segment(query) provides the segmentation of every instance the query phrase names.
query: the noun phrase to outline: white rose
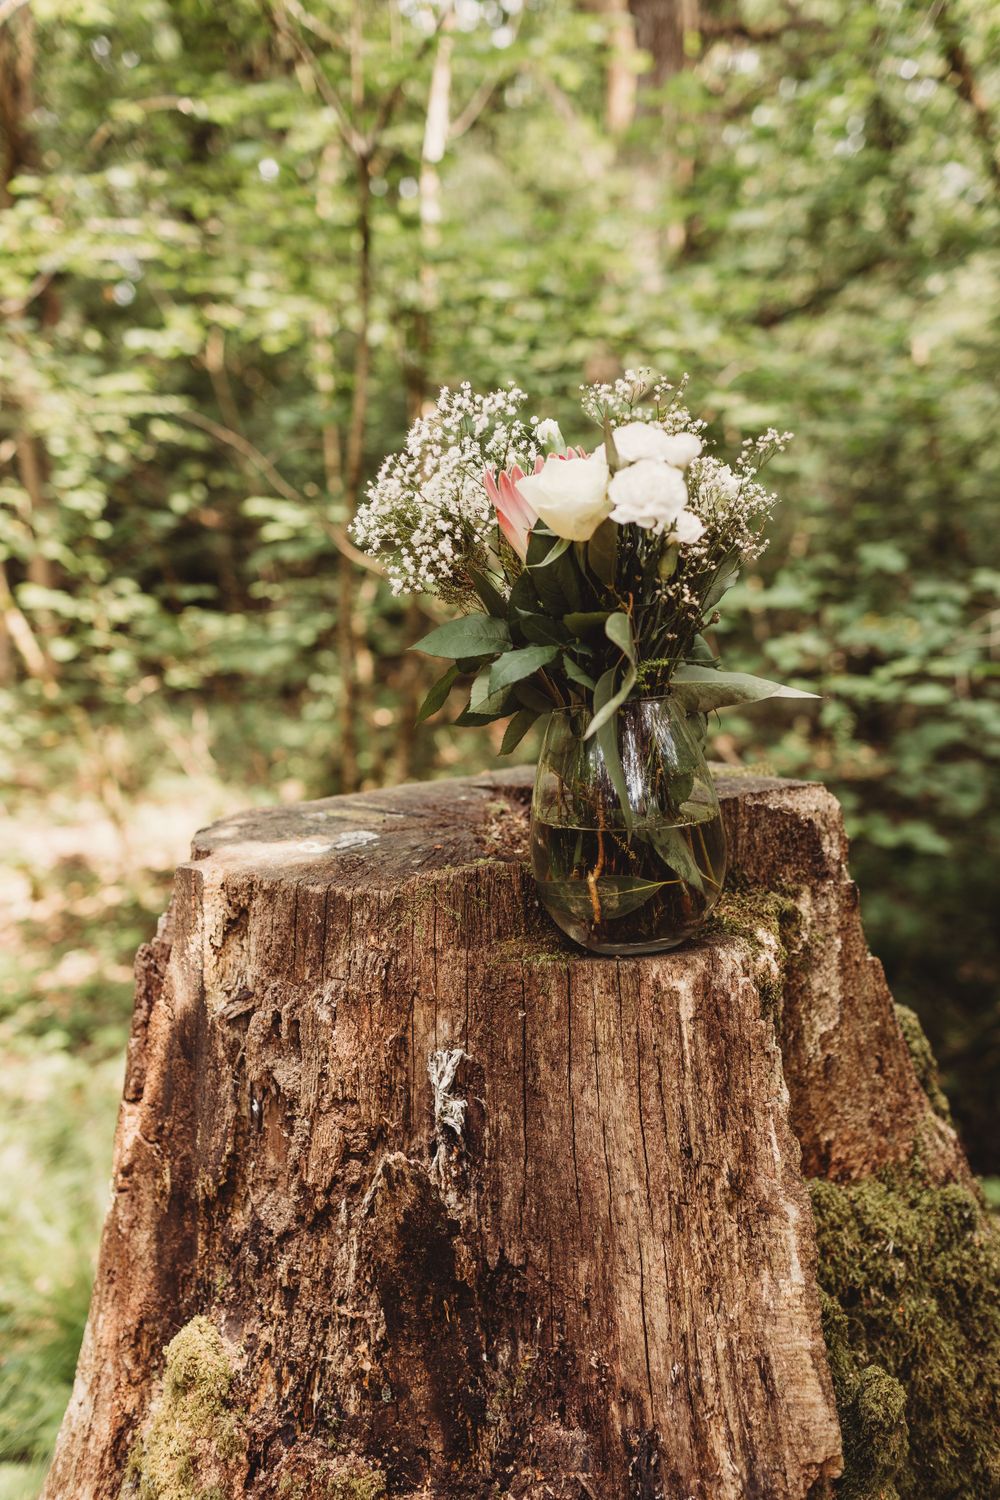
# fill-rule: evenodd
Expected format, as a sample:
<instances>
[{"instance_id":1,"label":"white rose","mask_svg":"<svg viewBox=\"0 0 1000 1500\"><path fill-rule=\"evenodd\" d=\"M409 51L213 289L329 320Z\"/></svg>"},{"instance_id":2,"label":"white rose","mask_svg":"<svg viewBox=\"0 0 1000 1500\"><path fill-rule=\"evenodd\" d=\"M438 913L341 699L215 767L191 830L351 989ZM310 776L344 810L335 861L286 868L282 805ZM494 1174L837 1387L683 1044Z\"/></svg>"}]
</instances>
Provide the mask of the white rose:
<instances>
[{"instance_id":1,"label":"white rose","mask_svg":"<svg viewBox=\"0 0 1000 1500\"><path fill-rule=\"evenodd\" d=\"M609 471L603 457L595 454L587 458L564 459L553 455L548 457L540 471L519 480L517 486L521 495L553 533L560 537L575 541L587 541L609 514L610 506L607 496Z\"/></svg>"},{"instance_id":2,"label":"white rose","mask_svg":"<svg viewBox=\"0 0 1000 1500\"><path fill-rule=\"evenodd\" d=\"M682 546L689 545L698 541L703 534L705 529L700 519L692 511L684 509L675 519L670 528L670 540Z\"/></svg>"},{"instance_id":3,"label":"white rose","mask_svg":"<svg viewBox=\"0 0 1000 1500\"><path fill-rule=\"evenodd\" d=\"M659 426L640 422L632 422L614 430L613 436L616 451L623 463L631 463L646 459L659 459L677 468L683 469L701 453L703 443L696 435L688 432L668 434Z\"/></svg>"},{"instance_id":4,"label":"white rose","mask_svg":"<svg viewBox=\"0 0 1000 1500\"><path fill-rule=\"evenodd\" d=\"M688 498L684 477L679 469L656 459L642 459L617 471L610 481L609 495L613 503L611 518L619 524L636 524L647 529L663 530L674 522L684 509Z\"/></svg>"}]
</instances>

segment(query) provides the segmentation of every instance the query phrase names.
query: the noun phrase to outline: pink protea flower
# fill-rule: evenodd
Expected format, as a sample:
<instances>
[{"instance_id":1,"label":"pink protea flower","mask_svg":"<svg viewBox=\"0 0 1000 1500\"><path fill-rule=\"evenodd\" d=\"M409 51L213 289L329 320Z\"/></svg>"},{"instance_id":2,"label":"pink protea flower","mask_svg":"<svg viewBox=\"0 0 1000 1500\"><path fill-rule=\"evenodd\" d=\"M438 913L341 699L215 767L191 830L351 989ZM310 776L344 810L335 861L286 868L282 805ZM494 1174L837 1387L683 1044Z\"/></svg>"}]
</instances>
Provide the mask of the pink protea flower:
<instances>
[{"instance_id":1,"label":"pink protea flower","mask_svg":"<svg viewBox=\"0 0 1000 1500\"><path fill-rule=\"evenodd\" d=\"M503 535L522 562L526 560L529 534L539 516L517 488L519 482L527 476L517 464L497 475L490 469L484 470L484 486L497 514L498 525ZM582 448L570 449L558 456L565 459L587 456ZM544 468L545 459L540 455L535 462L532 473L537 474Z\"/></svg>"},{"instance_id":2,"label":"pink protea flower","mask_svg":"<svg viewBox=\"0 0 1000 1500\"><path fill-rule=\"evenodd\" d=\"M495 477L491 469L484 470L484 483L488 496L496 511L499 528L510 545L523 562L526 558L528 537L538 515L519 493L516 483L525 477L524 472L517 464L507 471L502 471ZM544 462L540 456L536 461L534 472L538 472Z\"/></svg>"}]
</instances>

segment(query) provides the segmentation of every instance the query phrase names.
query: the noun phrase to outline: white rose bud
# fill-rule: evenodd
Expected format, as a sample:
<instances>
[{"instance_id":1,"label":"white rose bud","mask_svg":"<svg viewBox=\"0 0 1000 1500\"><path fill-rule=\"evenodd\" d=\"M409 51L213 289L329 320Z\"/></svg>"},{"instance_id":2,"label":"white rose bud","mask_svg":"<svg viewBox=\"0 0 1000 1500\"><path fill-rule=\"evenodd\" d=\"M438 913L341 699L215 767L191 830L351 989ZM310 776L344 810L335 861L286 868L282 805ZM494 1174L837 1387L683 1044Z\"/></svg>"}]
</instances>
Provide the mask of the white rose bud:
<instances>
[{"instance_id":1,"label":"white rose bud","mask_svg":"<svg viewBox=\"0 0 1000 1500\"><path fill-rule=\"evenodd\" d=\"M553 419L546 419L538 423L535 432L535 436L538 443L543 447L555 453L565 452L566 444L557 421Z\"/></svg>"},{"instance_id":2,"label":"white rose bud","mask_svg":"<svg viewBox=\"0 0 1000 1500\"><path fill-rule=\"evenodd\" d=\"M659 459L679 469L684 468L702 452L702 442L695 434L687 432L668 434L659 426L640 422L632 422L614 430L613 437L616 450L622 463L631 463L646 459Z\"/></svg>"},{"instance_id":3,"label":"white rose bud","mask_svg":"<svg viewBox=\"0 0 1000 1500\"><path fill-rule=\"evenodd\" d=\"M553 455L547 458L541 470L518 481L518 491L549 529L558 537L576 541L587 541L609 514L608 488L609 470L603 456L564 459Z\"/></svg>"},{"instance_id":4,"label":"white rose bud","mask_svg":"<svg viewBox=\"0 0 1000 1500\"><path fill-rule=\"evenodd\" d=\"M613 504L611 518L619 524L636 524L644 528L662 531L672 524L685 508L688 496L684 477L679 469L657 459L642 459L619 470L611 479L609 494Z\"/></svg>"}]
</instances>

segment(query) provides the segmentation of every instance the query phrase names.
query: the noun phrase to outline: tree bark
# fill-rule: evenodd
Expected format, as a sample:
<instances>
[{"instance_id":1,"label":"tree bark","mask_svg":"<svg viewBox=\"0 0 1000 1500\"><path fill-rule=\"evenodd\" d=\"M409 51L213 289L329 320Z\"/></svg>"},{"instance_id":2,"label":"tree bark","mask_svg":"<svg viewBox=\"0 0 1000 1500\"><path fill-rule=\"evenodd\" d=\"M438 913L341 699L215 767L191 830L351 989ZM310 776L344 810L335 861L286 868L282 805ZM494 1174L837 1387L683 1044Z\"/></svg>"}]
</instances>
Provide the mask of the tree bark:
<instances>
[{"instance_id":1,"label":"tree bark","mask_svg":"<svg viewBox=\"0 0 1000 1500\"><path fill-rule=\"evenodd\" d=\"M817 785L735 777L719 781L734 871L727 913L701 940L673 954L614 962L571 950L539 910L524 859L529 781L524 771L245 813L199 833L154 942L139 951L135 1015L115 1152L113 1195L77 1380L44 1494L47 1500L248 1495L252 1497L597 1497L601 1500L819 1500L841 1469L841 1440L820 1320L816 1246L805 1174L847 1183L919 1154L934 1182L968 1181L962 1150L918 1083L879 965L866 950L837 801Z\"/></svg>"}]
</instances>

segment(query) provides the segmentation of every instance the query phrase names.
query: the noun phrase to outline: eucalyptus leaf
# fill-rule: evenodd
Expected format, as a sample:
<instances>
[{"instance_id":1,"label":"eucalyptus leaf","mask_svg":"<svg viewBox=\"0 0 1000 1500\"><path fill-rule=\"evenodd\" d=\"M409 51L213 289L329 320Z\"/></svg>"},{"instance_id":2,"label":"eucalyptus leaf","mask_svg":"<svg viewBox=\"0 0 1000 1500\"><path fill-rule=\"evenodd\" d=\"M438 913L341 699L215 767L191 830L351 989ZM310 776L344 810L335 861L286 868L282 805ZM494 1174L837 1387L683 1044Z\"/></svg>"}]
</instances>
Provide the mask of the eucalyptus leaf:
<instances>
[{"instance_id":1,"label":"eucalyptus leaf","mask_svg":"<svg viewBox=\"0 0 1000 1500\"><path fill-rule=\"evenodd\" d=\"M564 653L562 664L563 672L569 680L591 691L595 688L595 681L568 653Z\"/></svg>"},{"instance_id":2,"label":"eucalyptus leaf","mask_svg":"<svg viewBox=\"0 0 1000 1500\"><path fill-rule=\"evenodd\" d=\"M636 661L636 653L631 619L626 613L616 612L609 615L605 623L605 633L610 641L617 646L634 666Z\"/></svg>"},{"instance_id":3,"label":"eucalyptus leaf","mask_svg":"<svg viewBox=\"0 0 1000 1500\"><path fill-rule=\"evenodd\" d=\"M723 561L718 570L715 578L703 598L703 609L706 614L713 609L727 591L736 582L739 575L739 561L737 556L730 554Z\"/></svg>"},{"instance_id":4,"label":"eucalyptus leaf","mask_svg":"<svg viewBox=\"0 0 1000 1500\"><path fill-rule=\"evenodd\" d=\"M636 669L630 664L617 691L613 688L618 668L612 668L605 672L598 681L594 693L594 715L585 733L584 738L594 737L605 726L628 696L635 684L637 677ZM603 748L604 742L599 740Z\"/></svg>"},{"instance_id":5,"label":"eucalyptus leaf","mask_svg":"<svg viewBox=\"0 0 1000 1500\"><path fill-rule=\"evenodd\" d=\"M657 575L661 581L666 581L672 576L676 569L679 558L679 549L675 546L669 546L664 550L659 559L657 567Z\"/></svg>"},{"instance_id":6,"label":"eucalyptus leaf","mask_svg":"<svg viewBox=\"0 0 1000 1500\"><path fill-rule=\"evenodd\" d=\"M696 663L714 663L716 659L708 642L702 634L697 634L694 638L688 656L689 660Z\"/></svg>"},{"instance_id":7,"label":"eucalyptus leaf","mask_svg":"<svg viewBox=\"0 0 1000 1500\"><path fill-rule=\"evenodd\" d=\"M775 697L816 700L819 695L790 687L748 674L715 670L706 666L684 664L676 669L671 680L671 689L686 710L707 713L724 707L760 701Z\"/></svg>"},{"instance_id":8,"label":"eucalyptus leaf","mask_svg":"<svg viewBox=\"0 0 1000 1500\"><path fill-rule=\"evenodd\" d=\"M617 705L612 698L601 708L610 710L602 721L597 715L591 726L597 725L595 733L610 778L619 801L626 830L631 833L634 823L634 812L631 804L629 788L624 773L618 739ZM595 705L601 690L602 678L595 690Z\"/></svg>"}]
</instances>

